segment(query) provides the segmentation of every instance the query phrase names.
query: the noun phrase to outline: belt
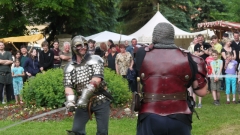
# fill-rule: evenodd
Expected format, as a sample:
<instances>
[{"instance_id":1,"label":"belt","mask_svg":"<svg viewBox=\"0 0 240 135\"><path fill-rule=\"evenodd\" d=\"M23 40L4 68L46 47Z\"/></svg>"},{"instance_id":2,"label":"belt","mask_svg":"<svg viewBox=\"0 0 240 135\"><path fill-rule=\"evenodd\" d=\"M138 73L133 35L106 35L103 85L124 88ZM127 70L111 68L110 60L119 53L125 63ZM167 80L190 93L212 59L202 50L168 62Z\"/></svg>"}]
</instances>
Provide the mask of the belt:
<instances>
[{"instance_id":1,"label":"belt","mask_svg":"<svg viewBox=\"0 0 240 135\"><path fill-rule=\"evenodd\" d=\"M164 94L148 93L144 93L143 98L143 102L154 102L168 100L187 100L187 93L185 92L177 92L179 93Z\"/></svg>"}]
</instances>

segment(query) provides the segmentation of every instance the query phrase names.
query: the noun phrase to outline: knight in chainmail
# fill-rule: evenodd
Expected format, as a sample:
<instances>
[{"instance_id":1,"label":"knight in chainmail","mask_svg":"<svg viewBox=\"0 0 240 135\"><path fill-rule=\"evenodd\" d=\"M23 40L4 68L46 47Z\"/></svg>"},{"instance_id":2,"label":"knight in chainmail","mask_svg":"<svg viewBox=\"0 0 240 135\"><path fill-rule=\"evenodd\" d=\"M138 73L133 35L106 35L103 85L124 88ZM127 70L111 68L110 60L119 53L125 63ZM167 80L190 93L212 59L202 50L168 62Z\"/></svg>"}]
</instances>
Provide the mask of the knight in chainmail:
<instances>
[{"instance_id":1,"label":"knight in chainmail","mask_svg":"<svg viewBox=\"0 0 240 135\"><path fill-rule=\"evenodd\" d=\"M68 63L64 70L64 82L66 98L66 108L70 111L75 111L73 126L71 131L69 130L67 131L68 135L86 135L85 128L86 124L91 118L91 114L94 113L97 121L97 135L108 135L108 125L110 109L110 103L111 95L107 92L103 74L104 70L103 62L102 58L96 55L91 55L87 53L88 47L86 40L83 36L77 36L72 39L72 49L73 53L72 62ZM77 93L77 96L74 94Z\"/></svg>"},{"instance_id":2,"label":"knight in chainmail","mask_svg":"<svg viewBox=\"0 0 240 135\"><path fill-rule=\"evenodd\" d=\"M206 74L207 72L204 60L202 58L192 55L187 51L177 47L174 43L174 29L172 25L168 23L159 23L154 28L152 40L152 44L148 47L139 48L136 55L136 68L140 77L142 85L142 91L140 95L144 95L142 97L141 107L138 114L137 135L191 135L192 112L194 112L194 106L195 104L192 97L188 93L187 88L192 86L196 95L201 96L205 96L207 93L207 83Z\"/></svg>"}]
</instances>

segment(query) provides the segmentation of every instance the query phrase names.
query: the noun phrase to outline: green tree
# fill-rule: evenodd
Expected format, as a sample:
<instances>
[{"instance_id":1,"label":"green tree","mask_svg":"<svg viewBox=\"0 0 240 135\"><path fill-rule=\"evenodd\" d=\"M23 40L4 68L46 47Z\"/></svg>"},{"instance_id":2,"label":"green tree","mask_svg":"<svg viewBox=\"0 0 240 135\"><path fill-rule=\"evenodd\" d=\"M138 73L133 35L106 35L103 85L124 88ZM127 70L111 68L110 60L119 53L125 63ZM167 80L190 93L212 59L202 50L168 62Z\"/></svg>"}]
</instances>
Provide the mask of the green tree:
<instances>
[{"instance_id":1,"label":"green tree","mask_svg":"<svg viewBox=\"0 0 240 135\"><path fill-rule=\"evenodd\" d=\"M59 34L66 33L74 35L78 34L85 35L89 35L100 31L107 30L112 30L117 22L116 19L117 15L117 11L114 7L115 3L115 0L100 0L96 1L92 0L50 0L52 1L46 0L18 0L18 2L6 0L2 0L0 3L0 7L4 7L4 12L0 12L1 22L0 29L4 31L13 28L17 28L17 26L21 26L20 31L26 30L25 26L28 25L42 24L47 22L50 23L49 27L45 29L45 33L50 33L48 41L51 41L55 35ZM2 25L4 24L11 23L16 20L16 16L20 18L24 21L18 21L16 25ZM6 19L8 14L12 14L14 15L11 19ZM14 35L12 30L8 35ZM23 33L18 33L19 35L23 35Z\"/></svg>"},{"instance_id":2,"label":"green tree","mask_svg":"<svg viewBox=\"0 0 240 135\"><path fill-rule=\"evenodd\" d=\"M199 10L197 11L199 11L197 15L196 14L192 20L192 24L194 28L197 28L197 23L204 22L209 22L213 21L218 20L219 16L220 14L220 16L226 12L226 8L225 4L223 4L221 0L196 0L193 4L194 8Z\"/></svg>"},{"instance_id":3,"label":"green tree","mask_svg":"<svg viewBox=\"0 0 240 135\"><path fill-rule=\"evenodd\" d=\"M0 3L0 11L1 9L0 16L0 38L3 37L13 36L24 35L24 34L26 31L27 30L25 24L28 24L28 20L27 19L23 13L25 12L24 4L22 2L18 2L11 0L1 0Z\"/></svg>"},{"instance_id":4,"label":"green tree","mask_svg":"<svg viewBox=\"0 0 240 135\"><path fill-rule=\"evenodd\" d=\"M150 20L156 12L157 10L157 3L159 3L159 10L163 15L167 19L173 24L181 29L186 31L190 31L191 28L197 28L197 23L205 21L209 21L214 20L214 16L210 13L217 12L221 13L225 11L224 4L222 4L221 0L176 0L172 1L166 0L140 0L132 1L124 0L120 2L119 6L121 10L118 21L122 22L124 23L120 23L118 27L119 28L123 29L124 33L129 34L133 33L134 32L140 28Z\"/></svg>"},{"instance_id":5,"label":"green tree","mask_svg":"<svg viewBox=\"0 0 240 135\"><path fill-rule=\"evenodd\" d=\"M230 0L232 1L226 0L220 0L223 2L221 3L225 5L225 11L223 12L211 12L211 16L213 16L215 20L223 20L233 22L240 22L240 15L239 17L240 7L239 9L240 1L238 0Z\"/></svg>"},{"instance_id":6,"label":"green tree","mask_svg":"<svg viewBox=\"0 0 240 135\"><path fill-rule=\"evenodd\" d=\"M132 1L126 0L122 0L120 3L119 8L120 6L120 11L118 21L121 22L118 27L118 31L122 30L124 34L130 34L134 32L140 28L146 23L147 23L149 19L153 16L156 11L153 10L153 3L147 0L138 0Z\"/></svg>"},{"instance_id":7,"label":"green tree","mask_svg":"<svg viewBox=\"0 0 240 135\"><path fill-rule=\"evenodd\" d=\"M157 11L157 5L159 2L159 11L172 23L178 27L184 30L188 31L191 26L191 14L192 14L198 11L193 8L192 9L190 2L194 0L176 0L172 1L166 0L141 0L133 1L123 0L120 4L121 13L120 16L119 21L123 21L125 23L123 27L125 31L124 30L125 33L130 34L134 32L140 28L149 21Z\"/></svg>"}]
</instances>

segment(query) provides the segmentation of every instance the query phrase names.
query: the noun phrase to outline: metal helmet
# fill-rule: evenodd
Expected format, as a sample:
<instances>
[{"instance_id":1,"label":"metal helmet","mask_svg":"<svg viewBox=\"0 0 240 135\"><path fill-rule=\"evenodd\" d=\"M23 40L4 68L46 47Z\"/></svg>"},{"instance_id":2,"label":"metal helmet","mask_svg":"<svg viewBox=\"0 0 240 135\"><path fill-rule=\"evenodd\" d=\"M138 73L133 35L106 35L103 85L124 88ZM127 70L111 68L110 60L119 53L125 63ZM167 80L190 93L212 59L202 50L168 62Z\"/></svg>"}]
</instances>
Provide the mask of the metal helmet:
<instances>
[{"instance_id":1,"label":"metal helmet","mask_svg":"<svg viewBox=\"0 0 240 135\"><path fill-rule=\"evenodd\" d=\"M152 42L153 44L164 45L174 45L174 33L175 35L174 29L172 25L168 23L159 23L155 26L152 37Z\"/></svg>"},{"instance_id":2,"label":"metal helmet","mask_svg":"<svg viewBox=\"0 0 240 135\"><path fill-rule=\"evenodd\" d=\"M80 55L77 48L78 45L87 46L88 46L87 41L88 40L84 39L86 38L80 35L77 35L79 36L75 36L72 40L72 42L71 46L72 50L76 55ZM87 48L88 50L88 47Z\"/></svg>"}]
</instances>

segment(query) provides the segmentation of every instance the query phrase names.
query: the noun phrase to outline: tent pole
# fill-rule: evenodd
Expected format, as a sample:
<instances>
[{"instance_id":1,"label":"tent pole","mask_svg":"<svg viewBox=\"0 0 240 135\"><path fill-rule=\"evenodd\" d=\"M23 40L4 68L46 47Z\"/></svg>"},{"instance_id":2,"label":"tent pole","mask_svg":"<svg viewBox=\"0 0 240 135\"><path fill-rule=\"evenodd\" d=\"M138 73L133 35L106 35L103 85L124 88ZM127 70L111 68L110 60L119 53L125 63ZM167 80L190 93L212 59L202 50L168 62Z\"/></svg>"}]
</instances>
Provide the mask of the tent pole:
<instances>
[{"instance_id":1,"label":"tent pole","mask_svg":"<svg viewBox=\"0 0 240 135\"><path fill-rule=\"evenodd\" d=\"M29 54L32 50L34 45L34 41L33 43L29 42L32 44L31 47L28 52Z\"/></svg>"},{"instance_id":2,"label":"tent pole","mask_svg":"<svg viewBox=\"0 0 240 135\"><path fill-rule=\"evenodd\" d=\"M10 42L17 51L19 51L19 49L12 43L14 42Z\"/></svg>"},{"instance_id":3,"label":"tent pole","mask_svg":"<svg viewBox=\"0 0 240 135\"><path fill-rule=\"evenodd\" d=\"M159 12L159 2L157 5L157 9Z\"/></svg>"}]
</instances>

